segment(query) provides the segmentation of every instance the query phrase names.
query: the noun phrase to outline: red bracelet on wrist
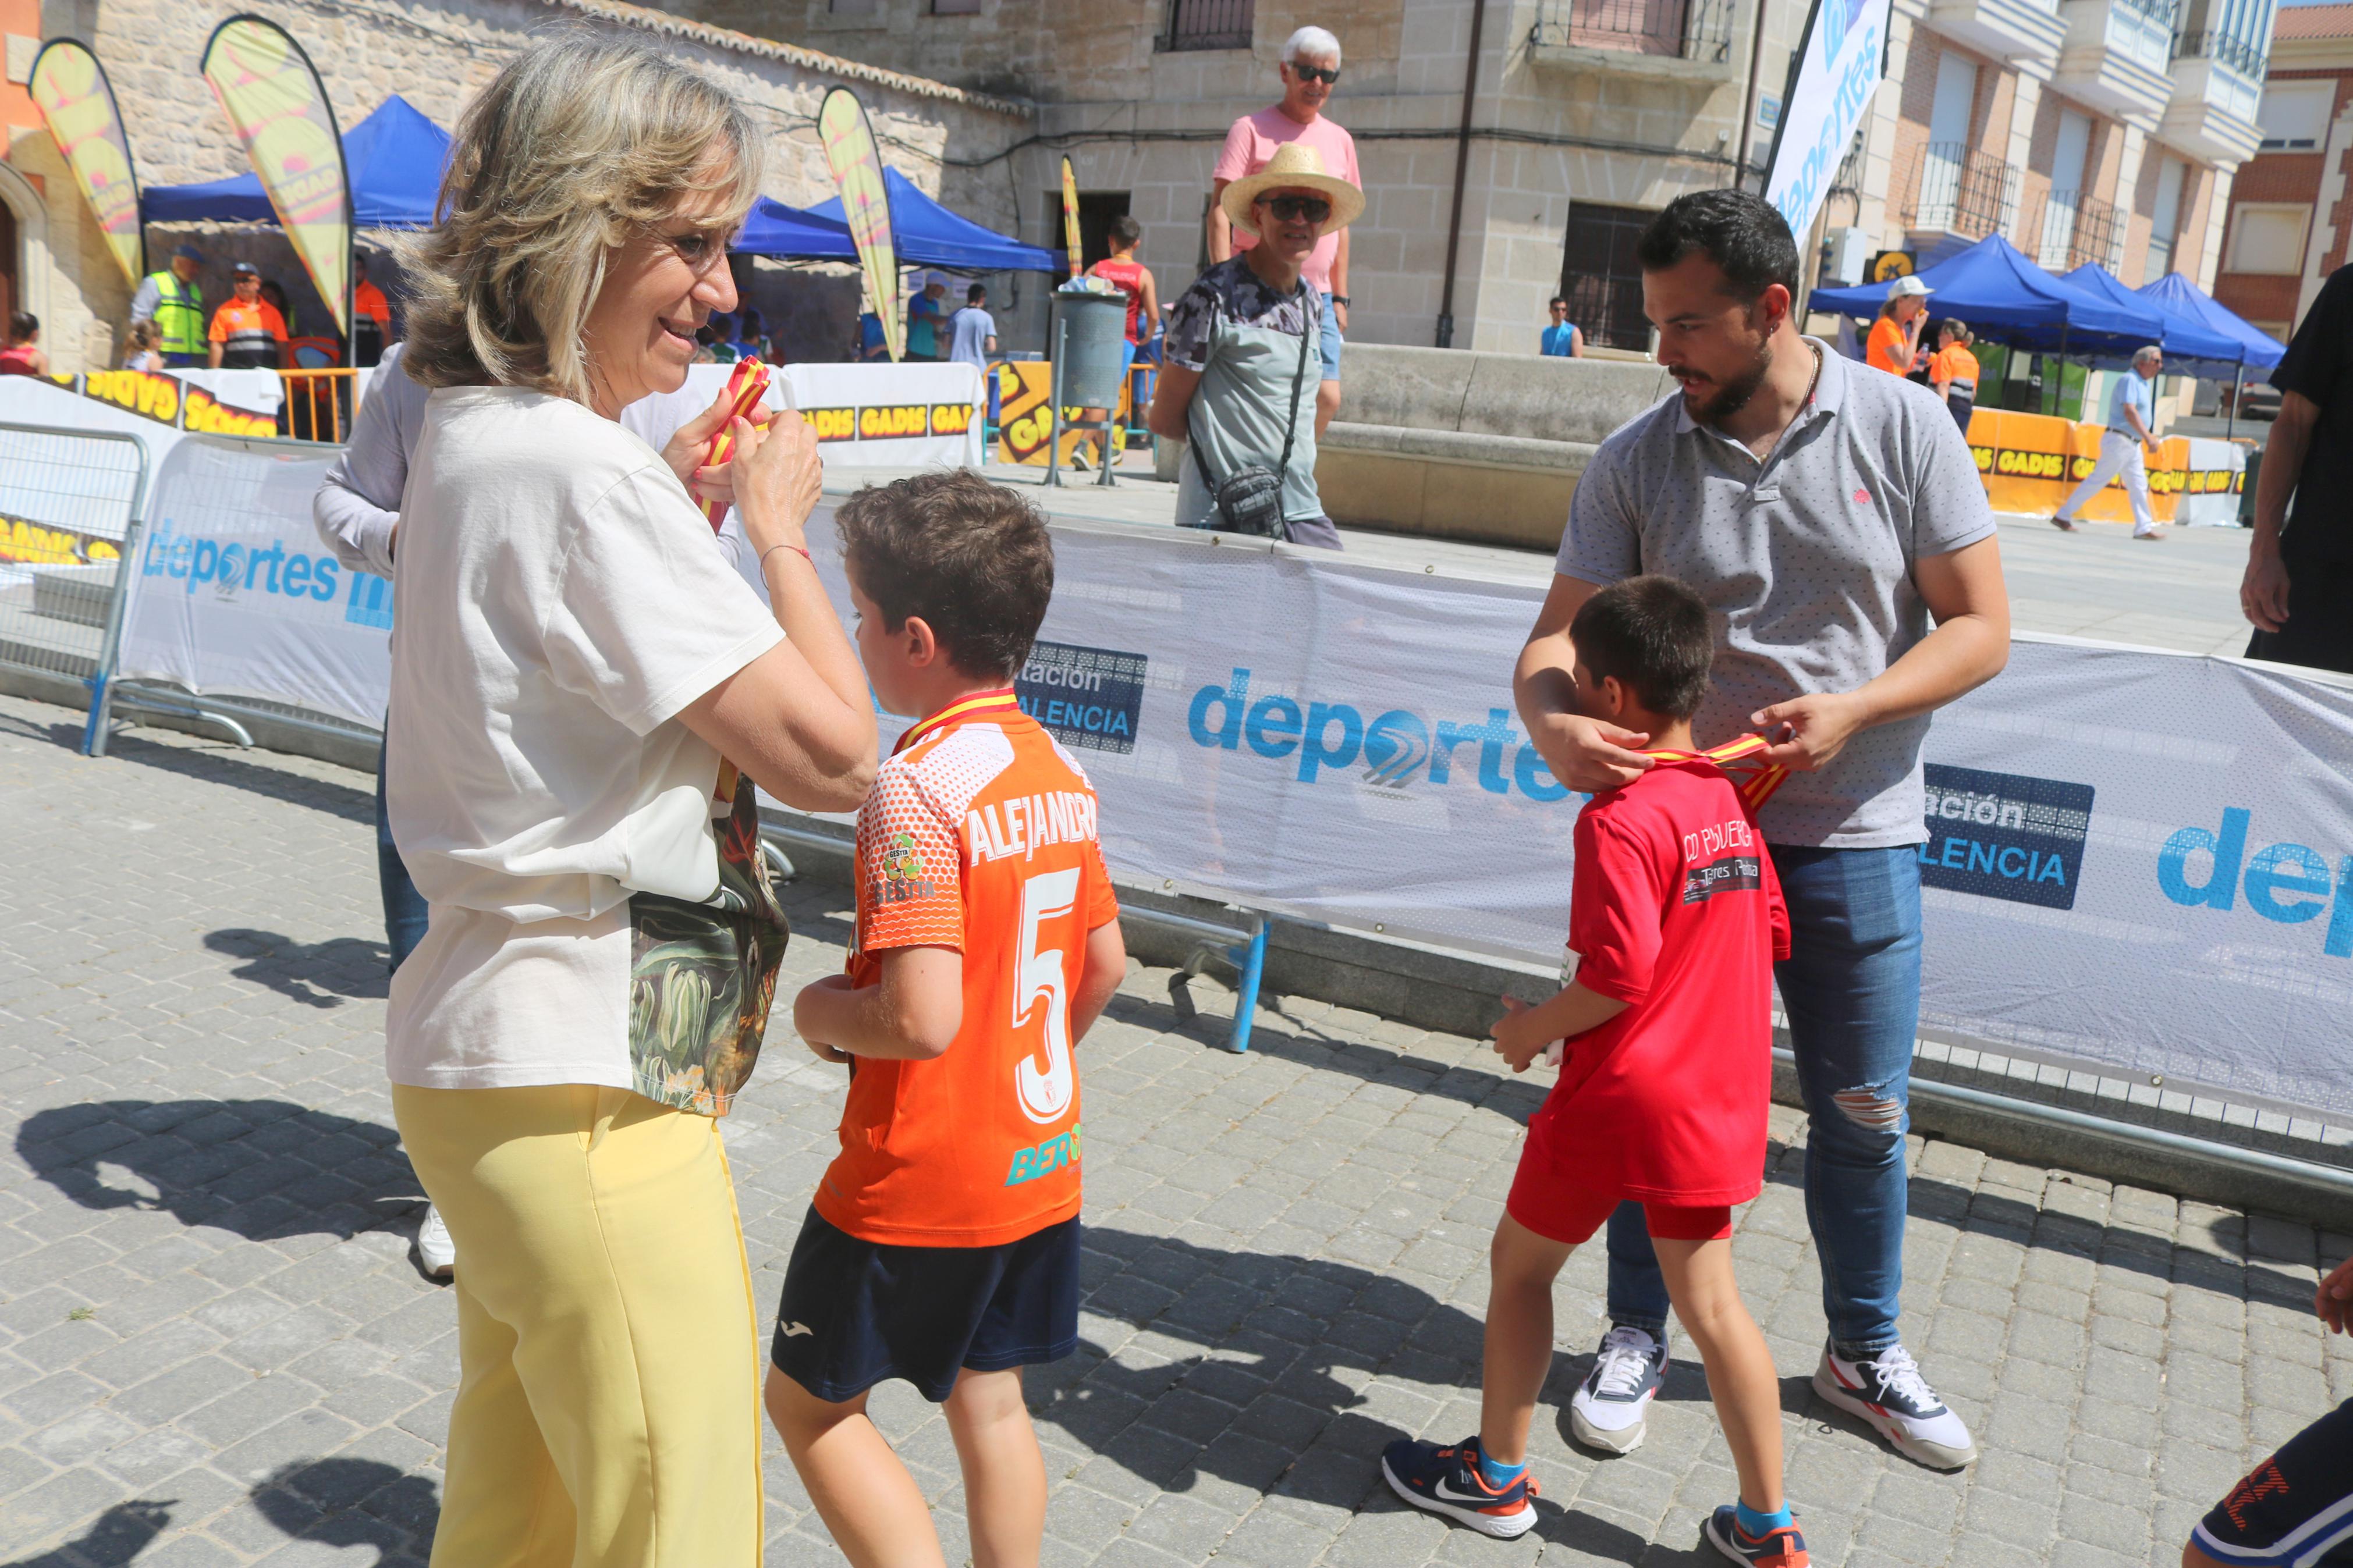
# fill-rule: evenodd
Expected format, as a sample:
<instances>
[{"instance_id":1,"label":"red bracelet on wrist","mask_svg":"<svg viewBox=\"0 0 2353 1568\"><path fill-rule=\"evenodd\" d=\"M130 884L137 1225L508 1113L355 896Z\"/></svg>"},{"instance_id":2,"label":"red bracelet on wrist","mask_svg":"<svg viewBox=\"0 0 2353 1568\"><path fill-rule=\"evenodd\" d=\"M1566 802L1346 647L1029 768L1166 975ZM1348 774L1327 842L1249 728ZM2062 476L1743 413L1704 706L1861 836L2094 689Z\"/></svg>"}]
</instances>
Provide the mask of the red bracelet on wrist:
<instances>
[{"instance_id":1,"label":"red bracelet on wrist","mask_svg":"<svg viewBox=\"0 0 2353 1568\"><path fill-rule=\"evenodd\" d=\"M761 554L760 563L764 568L766 555L777 550L790 550L800 554L813 565L813 557L806 548L786 543L781 543L771 547Z\"/></svg>"}]
</instances>

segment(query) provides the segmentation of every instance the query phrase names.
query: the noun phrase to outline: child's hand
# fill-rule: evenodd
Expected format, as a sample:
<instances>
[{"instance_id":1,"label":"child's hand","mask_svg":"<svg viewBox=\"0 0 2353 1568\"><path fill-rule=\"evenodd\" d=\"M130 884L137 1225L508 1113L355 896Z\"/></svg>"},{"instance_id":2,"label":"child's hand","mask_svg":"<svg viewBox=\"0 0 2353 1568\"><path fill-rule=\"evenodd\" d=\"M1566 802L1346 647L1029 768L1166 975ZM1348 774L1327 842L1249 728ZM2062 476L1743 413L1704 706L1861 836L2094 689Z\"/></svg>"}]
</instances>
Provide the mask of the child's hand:
<instances>
[{"instance_id":1,"label":"child's hand","mask_svg":"<svg viewBox=\"0 0 2353 1568\"><path fill-rule=\"evenodd\" d=\"M1491 1026L1490 1033L1495 1042L1494 1049L1510 1064L1514 1073L1525 1072L1551 1041L1541 1037L1541 1027L1525 1021L1530 1010L1529 1004L1507 995L1502 999L1507 1015Z\"/></svg>"},{"instance_id":2,"label":"child's hand","mask_svg":"<svg viewBox=\"0 0 2353 1568\"><path fill-rule=\"evenodd\" d=\"M796 998L794 1008L794 1026L814 1056L821 1060L836 1064L849 1062L853 1058L827 1043L824 1037L828 1032L825 1021L842 1003L843 996L853 989L848 974L838 973L826 976L803 988Z\"/></svg>"},{"instance_id":3,"label":"child's hand","mask_svg":"<svg viewBox=\"0 0 2353 1568\"><path fill-rule=\"evenodd\" d=\"M2353 1258L2348 1258L2323 1279L2316 1293L2316 1310L2330 1331L2340 1333L2353 1331Z\"/></svg>"}]
</instances>

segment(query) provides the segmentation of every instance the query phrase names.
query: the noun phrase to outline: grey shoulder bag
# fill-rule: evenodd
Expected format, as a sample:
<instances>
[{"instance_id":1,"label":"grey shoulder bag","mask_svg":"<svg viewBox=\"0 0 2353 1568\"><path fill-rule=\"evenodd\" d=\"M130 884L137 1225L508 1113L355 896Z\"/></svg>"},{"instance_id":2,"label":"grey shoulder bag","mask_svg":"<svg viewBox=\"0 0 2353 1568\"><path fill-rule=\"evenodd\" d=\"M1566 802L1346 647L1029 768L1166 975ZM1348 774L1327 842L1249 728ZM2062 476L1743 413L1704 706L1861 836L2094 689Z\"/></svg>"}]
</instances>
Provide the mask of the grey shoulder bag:
<instances>
[{"instance_id":1,"label":"grey shoulder bag","mask_svg":"<svg viewBox=\"0 0 2353 1568\"><path fill-rule=\"evenodd\" d=\"M1295 438L1296 422L1310 344L1304 289L1302 290L1303 326L1300 353L1282 456L1274 469L1259 463L1243 465L1220 484L1208 468L1198 436L1190 443L1201 478L1215 501L1219 521L1213 530L1282 539L1286 536L1282 491Z\"/></svg>"}]
</instances>

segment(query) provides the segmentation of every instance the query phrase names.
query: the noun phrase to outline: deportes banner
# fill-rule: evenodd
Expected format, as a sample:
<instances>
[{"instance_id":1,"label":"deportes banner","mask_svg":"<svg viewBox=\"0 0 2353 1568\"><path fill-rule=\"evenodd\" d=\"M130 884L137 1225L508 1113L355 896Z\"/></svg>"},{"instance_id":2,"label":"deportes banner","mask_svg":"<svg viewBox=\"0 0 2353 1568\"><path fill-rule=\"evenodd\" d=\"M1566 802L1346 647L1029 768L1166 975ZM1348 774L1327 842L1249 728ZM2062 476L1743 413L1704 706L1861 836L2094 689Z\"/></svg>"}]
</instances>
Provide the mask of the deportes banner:
<instances>
[{"instance_id":1,"label":"deportes banner","mask_svg":"<svg viewBox=\"0 0 2353 1568\"><path fill-rule=\"evenodd\" d=\"M1831 180L1842 161L1883 74L1892 0L1814 0L1767 163L1765 198L1781 213L1802 248L1827 195Z\"/></svg>"},{"instance_id":2,"label":"deportes banner","mask_svg":"<svg viewBox=\"0 0 2353 1568\"><path fill-rule=\"evenodd\" d=\"M2342 1021L2353 1005L2353 680L2255 664L2021 636L2004 675L1937 715L1925 752L1924 1034L2153 1087L2215 1089L2234 1100L2340 1121L2353 1110ZM1060 521L1054 604L1016 689L1022 702L1086 767L1102 795L1103 848L1123 882L1192 892L1305 921L1556 968L1566 931L1577 795L1551 776L1512 710L1508 672L1541 598L1542 585L1425 574L1185 531ZM188 437L166 459L132 572L121 671L378 722L388 680L389 584L337 569L311 531L309 506L326 458L216 437ZM808 543L845 616L849 610L828 511L819 510Z\"/></svg>"},{"instance_id":3,"label":"deportes banner","mask_svg":"<svg viewBox=\"0 0 2353 1568\"><path fill-rule=\"evenodd\" d=\"M1063 216L1071 276L1075 279L1083 274L1082 239L1080 225L1078 194L1073 167L1066 154L1060 162Z\"/></svg>"},{"instance_id":4,"label":"deportes banner","mask_svg":"<svg viewBox=\"0 0 2353 1568\"><path fill-rule=\"evenodd\" d=\"M34 60L27 87L44 124L68 163L126 281L135 285L143 271L143 244L135 171L119 109L104 69L89 47L74 38L58 38L45 45Z\"/></svg>"},{"instance_id":5,"label":"deportes banner","mask_svg":"<svg viewBox=\"0 0 2353 1568\"><path fill-rule=\"evenodd\" d=\"M870 305L879 315L889 355L894 363L904 357L904 324L902 315L902 292L889 198L876 142L861 103L851 90L839 87L828 91L819 107L818 126L828 164L842 200L844 218L857 248L865 279Z\"/></svg>"},{"instance_id":6,"label":"deportes banner","mask_svg":"<svg viewBox=\"0 0 2353 1568\"><path fill-rule=\"evenodd\" d=\"M349 333L352 224L348 178L336 120L317 73L298 44L279 26L256 16L240 15L216 27L203 56L202 71L237 132L293 247L332 314L339 333Z\"/></svg>"},{"instance_id":7,"label":"deportes banner","mask_svg":"<svg viewBox=\"0 0 2353 1568\"><path fill-rule=\"evenodd\" d=\"M321 542L311 522L311 501L335 454L225 437L188 436L169 451L153 479L146 529L132 560L116 679L168 679L195 692L287 702L371 727L381 725L388 691L392 584L381 578L343 569Z\"/></svg>"}]
</instances>

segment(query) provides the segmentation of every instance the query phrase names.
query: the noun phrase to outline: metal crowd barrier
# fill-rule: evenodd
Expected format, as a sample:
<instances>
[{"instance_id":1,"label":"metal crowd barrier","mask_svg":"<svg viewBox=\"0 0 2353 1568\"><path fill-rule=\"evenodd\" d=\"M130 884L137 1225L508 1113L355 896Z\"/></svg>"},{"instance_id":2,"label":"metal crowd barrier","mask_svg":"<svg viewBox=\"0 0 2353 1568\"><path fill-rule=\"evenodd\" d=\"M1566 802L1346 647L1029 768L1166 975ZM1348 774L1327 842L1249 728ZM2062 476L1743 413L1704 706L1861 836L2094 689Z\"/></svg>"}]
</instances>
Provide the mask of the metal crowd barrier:
<instances>
[{"instance_id":1,"label":"metal crowd barrier","mask_svg":"<svg viewBox=\"0 0 2353 1568\"><path fill-rule=\"evenodd\" d=\"M123 563L134 556L150 476L145 445L129 434L0 422L0 666L77 682L90 689L96 713L121 626Z\"/></svg>"},{"instance_id":2,"label":"metal crowd barrier","mask_svg":"<svg viewBox=\"0 0 2353 1568\"><path fill-rule=\"evenodd\" d=\"M281 417L281 432L294 439L336 444L345 441L367 375L373 373L369 367L336 367L332 368L279 370L284 398Z\"/></svg>"}]
</instances>

